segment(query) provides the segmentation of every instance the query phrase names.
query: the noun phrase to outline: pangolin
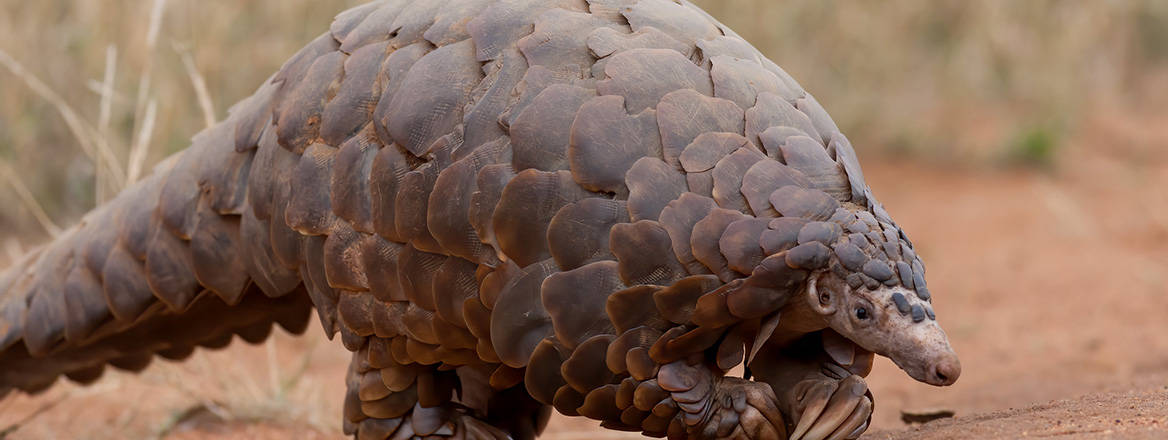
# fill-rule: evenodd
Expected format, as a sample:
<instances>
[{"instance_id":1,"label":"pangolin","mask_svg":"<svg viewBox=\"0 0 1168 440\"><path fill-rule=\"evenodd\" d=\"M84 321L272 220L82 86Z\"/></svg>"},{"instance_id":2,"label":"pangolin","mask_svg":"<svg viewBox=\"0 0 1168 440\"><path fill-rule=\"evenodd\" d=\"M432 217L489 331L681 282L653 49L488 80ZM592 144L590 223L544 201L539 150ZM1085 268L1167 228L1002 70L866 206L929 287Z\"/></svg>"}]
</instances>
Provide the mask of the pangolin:
<instances>
[{"instance_id":1,"label":"pangolin","mask_svg":"<svg viewBox=\"0 0 1168 440\"><path fill-rule=\"evenodd\" d=\"M313 309L330 338L336 335L353 356L345 381L344 431L359 438L532 438L542 431L552 411L599 420L608 428L674 438L824 439L857 438L868 426L874 403L864 380L877 353L889 357L915 380L948 386L960 375L960 364L935 319L921 258L866 185L853 147L818 102L786 73L728 28L685 0L384 0L347 10L218 124L196 135L189 147L0 276L0 392L44 390L61 375L83 384L98 380L106 365L139 371L155 356L181 360L198 347L221 347L237 336L251 343L265 338L275 323L294 333L306 329ZM743 364L742 377L726 374Z\"/></svg>"}]
</instances>

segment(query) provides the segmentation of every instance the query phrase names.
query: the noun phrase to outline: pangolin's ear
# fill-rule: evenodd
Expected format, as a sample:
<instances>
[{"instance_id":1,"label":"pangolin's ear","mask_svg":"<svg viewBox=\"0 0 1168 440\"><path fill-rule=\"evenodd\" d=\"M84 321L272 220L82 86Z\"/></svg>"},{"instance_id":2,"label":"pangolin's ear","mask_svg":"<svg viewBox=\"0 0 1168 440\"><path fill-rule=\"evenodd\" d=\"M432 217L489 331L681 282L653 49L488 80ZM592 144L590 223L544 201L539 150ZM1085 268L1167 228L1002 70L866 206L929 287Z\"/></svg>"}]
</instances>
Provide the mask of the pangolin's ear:
<instances>
[{"instance_id":1,"label":"pangolin's ear","mask_svg":"<svg viewBox=\"0 0 1168 440\"><path fill-rule=\"evenodd\" d=\"M835 306L836 295L844 294L839 292L829 284L820 282L824 275L823 271L810 277L808 281L808 287L806 290L806 299L809 307L824 316L831 315L836 311Z\"/></svg>"}]
</instances>

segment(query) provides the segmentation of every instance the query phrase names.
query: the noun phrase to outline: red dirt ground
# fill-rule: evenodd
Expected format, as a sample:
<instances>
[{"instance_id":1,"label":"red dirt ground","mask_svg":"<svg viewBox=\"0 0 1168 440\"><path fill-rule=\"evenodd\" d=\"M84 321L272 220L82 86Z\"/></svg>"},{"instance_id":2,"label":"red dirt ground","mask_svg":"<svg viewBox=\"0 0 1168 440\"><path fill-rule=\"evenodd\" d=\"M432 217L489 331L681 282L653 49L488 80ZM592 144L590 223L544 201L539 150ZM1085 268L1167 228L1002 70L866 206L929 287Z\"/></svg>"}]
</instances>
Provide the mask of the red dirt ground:
<instances>
[{"instance_id":1,"label":"red dirt ground","mask_svg":"<svg viewBox=\"0 0 1168 440\"><path fill-rule=\"evenodd\" d=\"M1168 277L1168 151L1164 137L1123 143L1132 148L1105 148L1086 140L1060 151L1058 166L1050 172L879 159L864 162L869 182L925 258L938 315L963 363L963 375L955 386L939 389L916 383L883 358L868 380L878 406L867 439L1102 438L1168 438ZM39 397L12 396L0 401L0 429L37 413L10 434L11 439L68 438L273 439L277 438L339 438L340 401L347 355L339 345L325 343L317 330L302 338L278 337L267 345L249 346L239 343L223 351L201 354L186 364L157 363L140 376L112 373L90 389L61 383ZM627 433L598 431L590 421L555 418L546 438L577 439L637 438ZM953 409L957 417L910 428L899 420L899 411L929 408ZM291 377L302 363L305 371L279 395L273 390L271 365L278 365L281 381ZM1102 140L1115 142L1104 121Z\"/></svg>"}]
</instances>

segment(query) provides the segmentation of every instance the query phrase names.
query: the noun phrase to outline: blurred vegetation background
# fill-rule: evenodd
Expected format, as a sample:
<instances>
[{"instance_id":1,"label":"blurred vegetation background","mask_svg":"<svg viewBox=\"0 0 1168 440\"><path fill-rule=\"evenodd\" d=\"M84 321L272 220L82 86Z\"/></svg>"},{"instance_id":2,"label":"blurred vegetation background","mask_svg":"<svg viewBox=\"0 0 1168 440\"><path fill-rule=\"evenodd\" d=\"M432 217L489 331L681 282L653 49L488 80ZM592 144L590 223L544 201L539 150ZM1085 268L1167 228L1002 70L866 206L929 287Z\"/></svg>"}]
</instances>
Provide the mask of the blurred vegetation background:
<instances>
[{"instance_id":1,"label":"blurred vegetation background","mask_svg":"<svg viewBox=\"0 0 1168 440\"><path fill-rule=\"evenodd\" d=\"M1068 139L1092 138L1096 148L1117 152L1138 162L1161 140L1137 133L1168 107L1168 2L1157 0L1104 1L1090 0L888 1L832 0L699 0L695 1L783 66L825 105L865 158L903 157L965 167L1017 164L1055 172ZM69 225L120 186L115 171L126 174L187 146L190 137L252 91L300 47L325 29L335 13L360 1L347 0L159 1L0 0L0 205L0 266L29 246L46 239L55 225Z\"/></svg>"}]
</instances>

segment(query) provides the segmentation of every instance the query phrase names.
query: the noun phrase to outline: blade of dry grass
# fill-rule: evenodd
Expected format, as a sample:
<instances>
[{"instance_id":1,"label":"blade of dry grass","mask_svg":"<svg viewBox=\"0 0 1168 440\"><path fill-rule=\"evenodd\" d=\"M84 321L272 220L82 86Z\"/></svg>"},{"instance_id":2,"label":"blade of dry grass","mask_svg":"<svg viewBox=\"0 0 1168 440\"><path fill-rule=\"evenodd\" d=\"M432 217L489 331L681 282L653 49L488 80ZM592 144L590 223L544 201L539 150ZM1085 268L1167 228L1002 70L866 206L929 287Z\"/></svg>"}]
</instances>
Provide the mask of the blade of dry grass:
<instances>
[{"instance_id":1,"label":"blade of dry grass","mask_svg":"<svg viewBox=\"0 0 1168 440\"><path fill-rule=\"evenodd\" d=\"M0 162L0 173L13 189L28 210L47 233L54 237L58 236L63 231L60 227L54 223L33 194L14 171L6 164Z\"/></svg>"},{"instance_id":2,"label":"blade of dry grass","mask_svg":"<svg viewBox=\"0 0 1168 440\"><path fill-rule=\"evenodd\" d=\"M150 135L153 129L153 118L147 118L152 99L150 99L154 57L163 14L166 6L166 0L154 0L152 4L146 41L145 58L141 75L139 81L134 116L134 126L129 163L130 170L127 174L127 183L135 181L141 172L141 168L146 156L149 140L141 138L142 134ZM145 129L147 124L151 125L150 130Z\"/></svg>"},{"instance_id":3,"label":"blade of dry grass","mask_svg":"<svg viewBox=\"0 0 1168 440\"><path fill-rule=\"evenodd\" d=\"M90 79L86 81L85 86L86 90L100 97L102 94L103 85L101 82L94 79ZM118 93L116 89L112 91L111 98L113 104L123 105L130 101L125 95Z\"/></svg>"},{"instance_id":4,"label":"blade of dry grass","mask_svg":"<svg viewBox=\"0 0 1168 440\"><path fill-rule=\"evenodd\" d=\"M129 169L126 180L128 184L137 181L142 172L146 159L149 148L149 144L152 136L156 115L157 103L155 99L150 99L143 118L141 128L135 137L135 142L131 149L129 159Z\"/></svg>"},{"instance_id":5,"label":"blade of dry grass","mask_svg":"<svg viewBox=\"0 0 1168 440\"><path fill-rule=\"evenodd\" d=\"M29 88L56 109L79 144L82 150L94 163L96 168L107 167L118 186L124 184L124 172L116 156L106 143L100 141L100 136L96 135L96 130L82 119L76 111L62 98L47 85L27 70L6 52L0 49L0 63L14 75L24 81Z\"/></svg>"},{"instance_id":6,"label":"blade of dry grass","mask_svg":"<svg viewBox=\"0 0 1168 440\"><path fill-rule=\"evenodd\" d=\"M187 74L191 82L201 109L203 114L205 126L209 128L215 124L216 118L212 101L204 78L197 68L189 50L182 48L175 44L175 49L180 55Z\"/></svg>"},{"instance_id":7,"label":"blade of dry grass","mask_svg":"<svg viewBox=\"0 0 1168 440\"><path fill-rule=\"evenodd\" d=\"M113 83L116 72L116 57L117 53L115 45L109 45L106 50L105 67L101 88L97 129L100 143L108 146L112 143L110 139L109 124L111 118ZM116 193L117 189L102 167L95 167L95 180L96 200L100 201L107 200L110 194Z\"/></svg>"},{"instance_id":8,"label":"blade of dry grass","mask_svg":"<svg viewBox=\"0 0 1168 440\"><path fill-rule=\"evenodd\" d=\"M108 139L109 130L109 126L111 115L114 81L116 74L116 69L117 47L111 44L107 46L105 68L100 90L100 100L98 124L98 130L100 135Z\"/></svg>"}]
</instances>

